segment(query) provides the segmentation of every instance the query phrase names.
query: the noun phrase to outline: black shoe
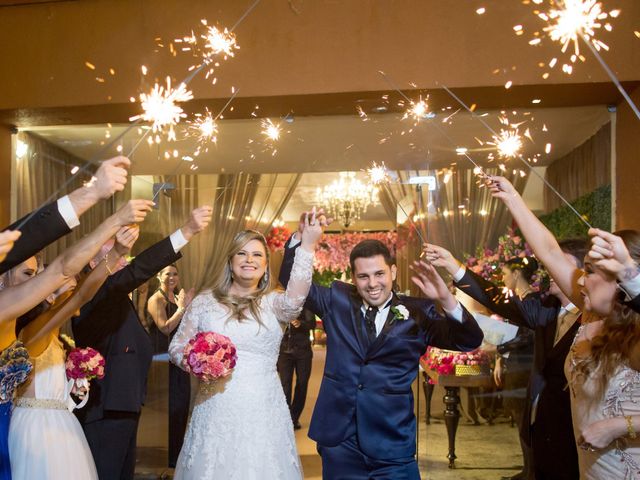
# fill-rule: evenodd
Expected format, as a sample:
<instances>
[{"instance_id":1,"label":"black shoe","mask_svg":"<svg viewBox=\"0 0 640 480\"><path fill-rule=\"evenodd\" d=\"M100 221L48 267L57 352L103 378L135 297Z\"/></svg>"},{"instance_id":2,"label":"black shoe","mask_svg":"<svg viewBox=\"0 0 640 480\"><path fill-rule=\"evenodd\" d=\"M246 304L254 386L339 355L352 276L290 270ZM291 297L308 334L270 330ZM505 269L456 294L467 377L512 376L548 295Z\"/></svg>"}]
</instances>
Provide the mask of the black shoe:
<instances>
[{"instance_id":1,"label":"black shoe","mask_svg":"<svg viewBox=\"0 0 640 480\"><path fill-rule=\"evenodd\" d=\"M297 421L293 422L294 431L295 430L300 430L302 428L300 423Z\"/></svg>"}]
</instances>

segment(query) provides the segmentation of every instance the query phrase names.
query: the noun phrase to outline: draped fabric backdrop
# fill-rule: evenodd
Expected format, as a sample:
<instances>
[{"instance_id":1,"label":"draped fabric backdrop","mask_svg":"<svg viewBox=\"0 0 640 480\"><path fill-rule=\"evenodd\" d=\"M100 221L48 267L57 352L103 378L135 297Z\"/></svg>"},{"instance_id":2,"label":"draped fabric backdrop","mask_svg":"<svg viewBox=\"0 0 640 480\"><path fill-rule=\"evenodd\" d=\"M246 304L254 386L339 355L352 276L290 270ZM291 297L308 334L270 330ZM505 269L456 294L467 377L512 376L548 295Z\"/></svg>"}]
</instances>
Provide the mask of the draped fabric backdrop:
<instances>
[{"instance_id":1,"label":"draped fabric backdrop","mask_svg":"<svg viewBox=\"0 0 640 480\"><path fill-rule=\"evenodd\" d=\"M158 195L160 212L157 228L165 236L183 225L194 208L206 204L213 205L213 216L211 225L193 240L184 250L184 256L179 265L181 282L185 288L195 287L197 292L217 276L220 268L224 265L224 257L236 233L248 227L266 234L274 220L278 219L301 178L299 174L265 174L261 175L240 173L236 174L206 175L181 175L169 177L153 177L156 184L165 182L175 184L175 190L170 190L167 195L162 194Z\"/></svg>"},{"instance_id":2,"label":"draped fabric backdrop","mask_svg":"<svg viewBox=\"0 0 640 480\"><path fill-rule=\"evenodd\" d=\"M398 216L411 216L413 225L408 220L398 226L398 236L407 239L406 247L397 253L398 271L398 283L401 290L410 290L413 294L417 293L410 279L411 273L409 265L421 255L420 237L415 232L414 224L419 230L425 241L439 245L451 251L454 256L462 261L464 253L474 253L477 246L495 247L499 236L504 234L511 221L511 217L503 203L492 198L487 188L483 186L479 177L470 169L456 169L449 175L444 171L434 171L396 172L399 181L381 189L380 200L394 224ZM486 168L485 172L490 175L502 175L509 179L521 194L529 177L523 177L517 172L502 172L495 168ZM427 185L422 185L419 192L416 186L408 184L409 176L435 175L436 179L436 189L430 193Z\"/></svg>"},{"instance_id":3,"label":"draped fabric backdrop","mask_svg":"<svg viewBox=\"0 0 640 480\"><path fill-rule=\"evenodd\" d=\"M597 189L597 188L611 183L611 124L607 123L595 134L585 142L563 157L555 161L547 168L545 176L548 182L552 185L570 202ZM550 189L544 188L544 199L545 211L548 213L565 204Z\"/></svg>"},{"instance_id":4,"label":"draped fabric backdrop","mask_svg":"<svg viewBox=\"0 0 640 480\"><path fill-rule=\"evenodd\" d=\"M33 134L23 132L18 134L18 139L28 145L28 154L16 161L16 209L18 218L22 217L43 204L55 192L69 180L73 166L83 167L87 162ZM114 211L112 201L102 201L82 215L80 225L69 234L45 249L43 258L45 262L49 263L60 253L95 228ZM87 172L79 175L55 198L61 197L82 186L84 182L90 180L95 168L90 166Z\"/></svg>"}]
</instances>

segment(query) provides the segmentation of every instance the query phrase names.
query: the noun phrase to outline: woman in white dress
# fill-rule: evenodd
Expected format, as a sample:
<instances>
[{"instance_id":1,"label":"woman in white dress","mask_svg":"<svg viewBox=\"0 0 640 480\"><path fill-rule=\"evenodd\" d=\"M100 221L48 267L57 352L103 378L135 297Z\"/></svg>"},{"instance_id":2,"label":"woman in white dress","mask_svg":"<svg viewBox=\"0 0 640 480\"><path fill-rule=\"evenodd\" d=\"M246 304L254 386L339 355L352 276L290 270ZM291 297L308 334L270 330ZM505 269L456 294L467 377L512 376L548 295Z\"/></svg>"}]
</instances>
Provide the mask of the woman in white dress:
<instances>
[{"instance_id":1,"label":"woman in white dress","mask_svg":"<svg viewBox=\"0 0 640 480\"><path fill-rule=\"evenodd\" d=\"M211 331L228 336L238 349L236 367L229 376L212 384L200 384L195 403L175 473L175 480L191 479L196 480L224 479L229 480L298 480L303 477L296 447L292 422L276 368L277 359L284 326L299 315L311 284L314 248L321 236L325 217L320 217L317 222L314 215L306 219L302 235L302 246L297 250L290 282L285 293L271 289L267 243L263 236L255 231L244 231L237 234L225 258L225 263L218 277L211 279L209 287L202 290L191 303L169 348L170 360L181 367L184 347L198 332Z\"/></svg>"},{"instance_id":2,"label":"woman in white dress","mask_svg":"<svg viewBox=\"0 0 640 480\"><path fill-rule=\"evenodd\" d=\"M570 389L573 426L578 449L580 479L640 479L640 316L620 299L625 287L625 277L619 278L608 268L612 258L623 250L627 255L620 255L620 268L629 271L629 279L640 278L640 231L624 230L614 235L594 229L589 230L594 246L585 259L585 271L580 270L573 259L563 253L550 231L536 218L510 183L502 177L492 177L489 186L493 195L505 202L537 257L541 260L558 286L583 313L583 324L579 329L565 364L565 372Z\"/></svg>"},{"instance_id":3,"label":"woman in white dress","mask_svg":"<svg viewBox=\"0 0 640 480\"><path fill-rule=\"evenodd\" d=\"M67 381L65 367L66 353L58 337L60 326L79 310L81 306L92 298L109 274L121 265L122 256L128 253L138 236L138 227L123 227L118 233L113 251L117 254L101 260L76 288L75 280L71 280L55 293L57 297L51 308L43 312L37 307L18 319L17 328L20 332L19 337L29 352L33 365L31 376L21 387L14 403L8 438L12 480L93 480L98 478L93 458L80 423L72 412L76 405L70 396L71 384Z\"/></svg>"}]
</instances>

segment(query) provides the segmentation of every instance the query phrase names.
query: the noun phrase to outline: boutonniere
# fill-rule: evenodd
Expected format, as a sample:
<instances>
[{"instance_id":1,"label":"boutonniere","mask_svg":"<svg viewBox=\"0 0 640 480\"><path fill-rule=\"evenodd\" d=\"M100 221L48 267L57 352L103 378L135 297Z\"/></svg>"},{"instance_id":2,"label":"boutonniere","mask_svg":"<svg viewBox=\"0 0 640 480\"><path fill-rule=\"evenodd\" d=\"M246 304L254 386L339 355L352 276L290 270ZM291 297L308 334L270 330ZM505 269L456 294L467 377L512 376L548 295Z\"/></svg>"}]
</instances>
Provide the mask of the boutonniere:
<instances>
[{"instance_id":1,"label":"boutonniere","mask_svg":"<svg viewBox=\"0 0 640 480\"><path fill-rule=\"evenodd\" d=\"M393 317L391 323L393 323L396 321L403 320L407 320L409 317L409 311L404 305L400 304L391 307L391 312L393 313Z\"/></svg>"}]
</instances>

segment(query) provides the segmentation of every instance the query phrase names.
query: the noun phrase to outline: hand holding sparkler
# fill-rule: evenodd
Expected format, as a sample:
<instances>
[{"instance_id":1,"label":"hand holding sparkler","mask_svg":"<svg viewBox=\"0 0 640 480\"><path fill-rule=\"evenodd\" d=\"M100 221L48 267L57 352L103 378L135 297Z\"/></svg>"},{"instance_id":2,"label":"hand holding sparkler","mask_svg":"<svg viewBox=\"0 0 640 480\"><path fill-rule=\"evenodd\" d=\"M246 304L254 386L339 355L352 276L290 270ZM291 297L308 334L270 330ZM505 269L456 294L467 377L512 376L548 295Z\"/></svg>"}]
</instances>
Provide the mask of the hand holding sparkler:
<instances>
[{"instance_id":1,"label":"hand holding sparkler","mask_svg":"<svg viewBox=\"0 0 640 480\"><path fill-rule=\"evenodd\" d=\"M640 274L640 268L636 262L632 258L621 237L599 229L591 228L588 233L591 237L591 241L592 245L588 255L598 267L615 276L619 282L624 282L632 279Z\"/></svg>"},{"instance_id":2,"label":"hand holding sparkler","mask_svg":"<svg viewBox=\"0 0 640 480\"><path fill-rule=\"evenodd\" d=\"M506 178L499 176L488 176L485 182L491 193L494 198L498 198L506 202L511 198L520 196L516 189L513 186Z\"/></svg>"},{"instance_id":3,"label":"hand holding sparkler","mask_svg":"<svg viewBox=\"0 0 640 480\"><path fill-rule=\"evenodd\" d=\"M22 233L16 230L17 231L6 230L0 234L0 262L4 261L4 260L13 247L15 241L17 241L20 237Z\"/></svg>"},{"instance_id":4,"label":"hand holding sparkler","mask_svg":"<svg viewBox=\"0 0 640 480\"><path fill-rule=\"evenodd\" d=\"M427 298L440 303L444 309L451 312L457 308L458 302L450 291L442 278L437 272L434 266L429 263L422 261L414 261L410 268L414 271L415 275L410 278L414 284L419 287L422 292Z\"/></svg>"},{"instance_id":5,"label":"hand holding sparkler","mask_svg":"<svg viewBox=\"0 0 640 480\"><path fill-rule=\"evenodd\" d=\"M128 170L131 164L130 160L123 156L118 156L107 160L103 161L95 175L95 181L92 185L99 199L106 199L110 197L116 192L123 191L127 181Z\"/></svg>"},{"instance_id":6,"label":"hand holding sparkler","mask_svg":"<svg viewBox=\"0 0 640 480\"><path fill-rule=\"evenodd\" d=\"M424 258L434 266L445 268L450 275L454 275L459 270L462 265L449 251L437 245L427 243L423 245L423 250Z\"/></svg>"},{"instance_id":7,"label":"hand holding sparkler","mask_svg":"<svg viewBox=\"0 0 640 480\"><path fill-rule=\"evenodd\" d=\"M213 212L213 208L207 204L192 211L189 219L181 229L182 234L187 241L191 240L192 237L202 231L210 224Z\"/></svg>"},{"instance_id":8,"label":"hand holding sparkler","mask_svg":"<svg viewBox=\"0 0 640 480\"><path fill-rule=\"evenodd\" d=\"M117 219L119 226L126 226L135 223L139 223L143 221L148 213L152 210L153 202L147 200L137 199L129 200L129 201L116 212Z\"/></svg>"}]
</instances>

